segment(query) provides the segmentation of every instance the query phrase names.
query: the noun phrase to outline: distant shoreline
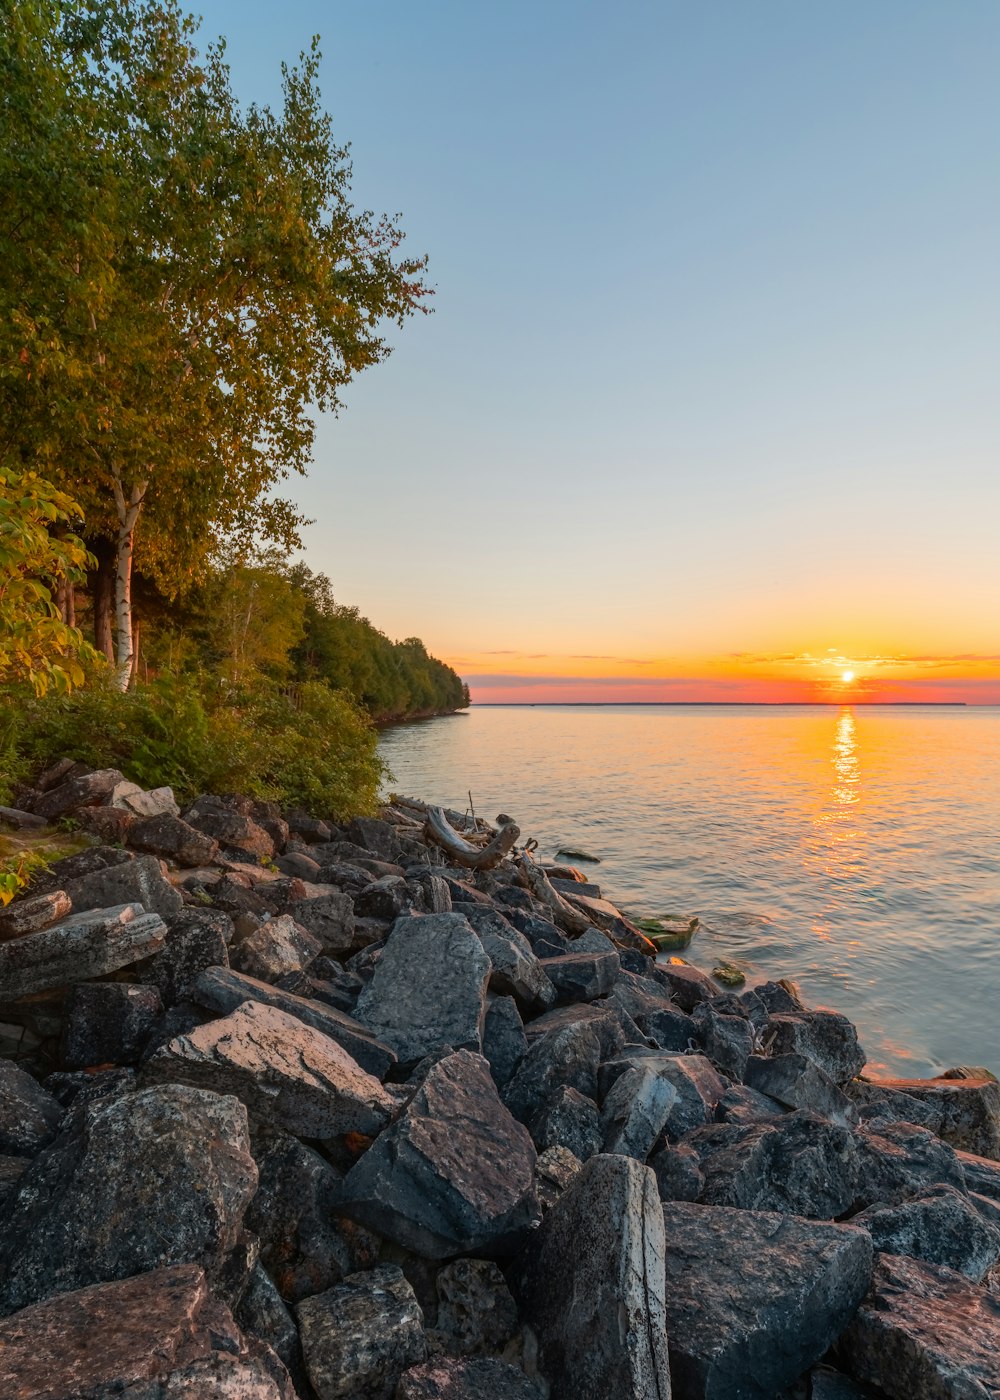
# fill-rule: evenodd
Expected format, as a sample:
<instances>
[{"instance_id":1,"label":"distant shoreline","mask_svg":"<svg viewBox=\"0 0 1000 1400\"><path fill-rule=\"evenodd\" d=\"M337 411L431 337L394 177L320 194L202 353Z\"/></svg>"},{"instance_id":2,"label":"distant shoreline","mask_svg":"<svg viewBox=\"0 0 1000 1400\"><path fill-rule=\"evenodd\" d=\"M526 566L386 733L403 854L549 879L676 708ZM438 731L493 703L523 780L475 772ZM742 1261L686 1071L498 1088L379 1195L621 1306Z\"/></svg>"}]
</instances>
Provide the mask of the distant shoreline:
<instances>
[{"instance_id":1,"label":"distant shoreline","mask_svg":"<svg viewBox=\"0 0 1000 1400\"><path fill-rule=\"evenodd\" d=\"M792 701L780 702L746 701L563 701L477 702L473 699L469 708L554 708L577 707L633 708L638 707L711 708L840 708L849 707L887 708L997 708L988 704L979 706L972 702L894 701L864 701L860 700L828 701Z\"/></svg>"}]
</instances>

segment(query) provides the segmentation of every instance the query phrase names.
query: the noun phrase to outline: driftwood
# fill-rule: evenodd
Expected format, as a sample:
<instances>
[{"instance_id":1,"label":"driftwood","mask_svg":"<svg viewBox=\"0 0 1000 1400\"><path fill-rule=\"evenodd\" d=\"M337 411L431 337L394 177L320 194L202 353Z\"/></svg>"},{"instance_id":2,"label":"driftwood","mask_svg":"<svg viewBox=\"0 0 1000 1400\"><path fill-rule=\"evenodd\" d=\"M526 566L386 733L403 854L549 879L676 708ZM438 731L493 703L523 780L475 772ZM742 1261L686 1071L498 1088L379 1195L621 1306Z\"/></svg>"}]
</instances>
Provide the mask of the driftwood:
<instances>
[{"instance_id":1,"label":"driftwood","mask_svg":"<svg viewBox=\"0 0 1000 1400\"><path fill-rule=\"evenodd\" d=\"M506 825L484 846L474 845L451 826L442 808L429 806L426 812L424 831L427 839L445 851L455 863L474 870L489 870L500 864L513 848L520 835L519 827L512 822Z\"/></svg>"},{"instance_id":2,"label":"driftwood","mask_svg":"<svg viewBox=\"0 0 1000 1400\"><path fill-rule=\"evenodd\" d=\"M567 933L579 936L593 926L593 921L562 897L551 884L543 868L525 853L519 858L518 867L521 881L534 896L551 911L553 922Z\"/></svg>"}]
</instances>

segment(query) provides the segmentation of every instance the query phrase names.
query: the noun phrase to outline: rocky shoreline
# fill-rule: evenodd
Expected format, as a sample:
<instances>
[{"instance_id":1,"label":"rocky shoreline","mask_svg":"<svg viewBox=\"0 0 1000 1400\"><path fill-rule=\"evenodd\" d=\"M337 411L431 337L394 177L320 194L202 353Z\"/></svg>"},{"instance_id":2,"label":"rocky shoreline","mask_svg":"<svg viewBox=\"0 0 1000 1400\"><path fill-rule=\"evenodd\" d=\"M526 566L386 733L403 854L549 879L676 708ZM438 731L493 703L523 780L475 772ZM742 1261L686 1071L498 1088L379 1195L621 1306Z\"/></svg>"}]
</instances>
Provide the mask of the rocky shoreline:
<instances>
[{"instance_id":1,"label":"rocky shoreline","mask_svg":"<svg viewBox=\"0 0 1000 1400\"><path fill-rule=\"evenodd\" d=\"M72 817L95 843L55 864L0 913L0 1392L4 1400L395 1400L860 1400L989 1400L1000 1395L1000 1084L985 1070L958 1068L934 1080L868 1081L855 1027L836 1012L805 1007L791 984L773 981L736 993L680 959L657 959L649 938L573 868L543 861L507 816L495 826L406 800L342 826L239 797L205 796L181 813L168 790L144 793L113 770L92 771L65 759L0 818L23 828Z\"/></svg>"}]
</instances>

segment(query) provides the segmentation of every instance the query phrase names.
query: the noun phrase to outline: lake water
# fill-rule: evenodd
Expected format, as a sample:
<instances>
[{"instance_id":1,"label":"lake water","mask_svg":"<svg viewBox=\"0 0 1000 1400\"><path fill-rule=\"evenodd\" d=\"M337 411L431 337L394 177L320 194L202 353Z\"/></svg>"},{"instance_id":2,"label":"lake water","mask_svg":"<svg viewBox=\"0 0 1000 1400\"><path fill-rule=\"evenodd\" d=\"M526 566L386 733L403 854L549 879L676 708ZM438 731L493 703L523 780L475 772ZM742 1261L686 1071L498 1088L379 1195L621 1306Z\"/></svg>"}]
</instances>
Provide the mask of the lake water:
<instances>
[{"instance_id":1,"label":"lake water","mask_svg":"<svg viewBox=\"0 0 1000 1400\"><path fill-rule=\"evenodd\" d=\"M600 857L601 865L581 867L632 916L698 914L702 925L684 958L708 970L720 956L740 963L754 979L792 976L810 1003L840 1009L857 1022L873 1071L925 1076L957 1064L983 1064L1000 1073L1000 708L657 706L477 707L460 715L387 730L381 748L394 776L389 789L465 810L470 789L479 815L511 814L548 857L567 844Z\"/></svg>"}]
</instances>

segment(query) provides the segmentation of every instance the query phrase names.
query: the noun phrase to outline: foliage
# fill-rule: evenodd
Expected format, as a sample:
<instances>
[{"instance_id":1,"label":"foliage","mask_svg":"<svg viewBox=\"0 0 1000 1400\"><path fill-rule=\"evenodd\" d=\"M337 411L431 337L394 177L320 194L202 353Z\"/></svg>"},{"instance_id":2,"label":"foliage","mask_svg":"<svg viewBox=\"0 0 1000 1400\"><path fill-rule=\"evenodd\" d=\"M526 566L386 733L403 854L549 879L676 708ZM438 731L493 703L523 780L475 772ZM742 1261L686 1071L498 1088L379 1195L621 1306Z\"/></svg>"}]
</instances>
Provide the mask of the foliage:
<instances>
[{"instance_id":1,"label":"foliage","mask_svg":"<svg viewBox=\"0 0 1000 1400\"><path fill-rule=\"evenodd\" d=\"M28 885L33 874L46 868L47 863L43 857L29 850L19 849L9 853L0 846L0 907L9 904L18 893Z\"/></svg>"},{"instance_id":2,"label":"foliage","mask_svg":"<svg viewBox=\"0 0 1000 1400\"><path fill-rule=\"evenodd\" d=\"M252 688L238 691L217 682L209 686L168 678L123 694L100 678L70 696L50 695L26 704L19 717L13 745L20 763L35 771L56 756L68 755L94 766L113 766L144 787L171 785L182 802L202 792L236 792L303 808L316 815L340 818L373 810L384 771L377 754L377 736L367 717L347 697L320 684L303 685L293 702L276 688L258 681Z\"/></svg>"},{"instance_id":3,"label":"foliage","mask_svg":"<svg viewBox=\"0 0 1000 1400\"><path fill-rule=\"evenodd\" d=\"M18 473L0 466L0 685L25 681L40 695L50 688L67 691L84 680L79 655L90 650L78 629L66 625L54 601L50 587L58 580L71 581L81 578L88 556L82 543L73 532L58 530L78 518L79 509L72 499L32 472Z\"/></svg>"}]
</instances>

